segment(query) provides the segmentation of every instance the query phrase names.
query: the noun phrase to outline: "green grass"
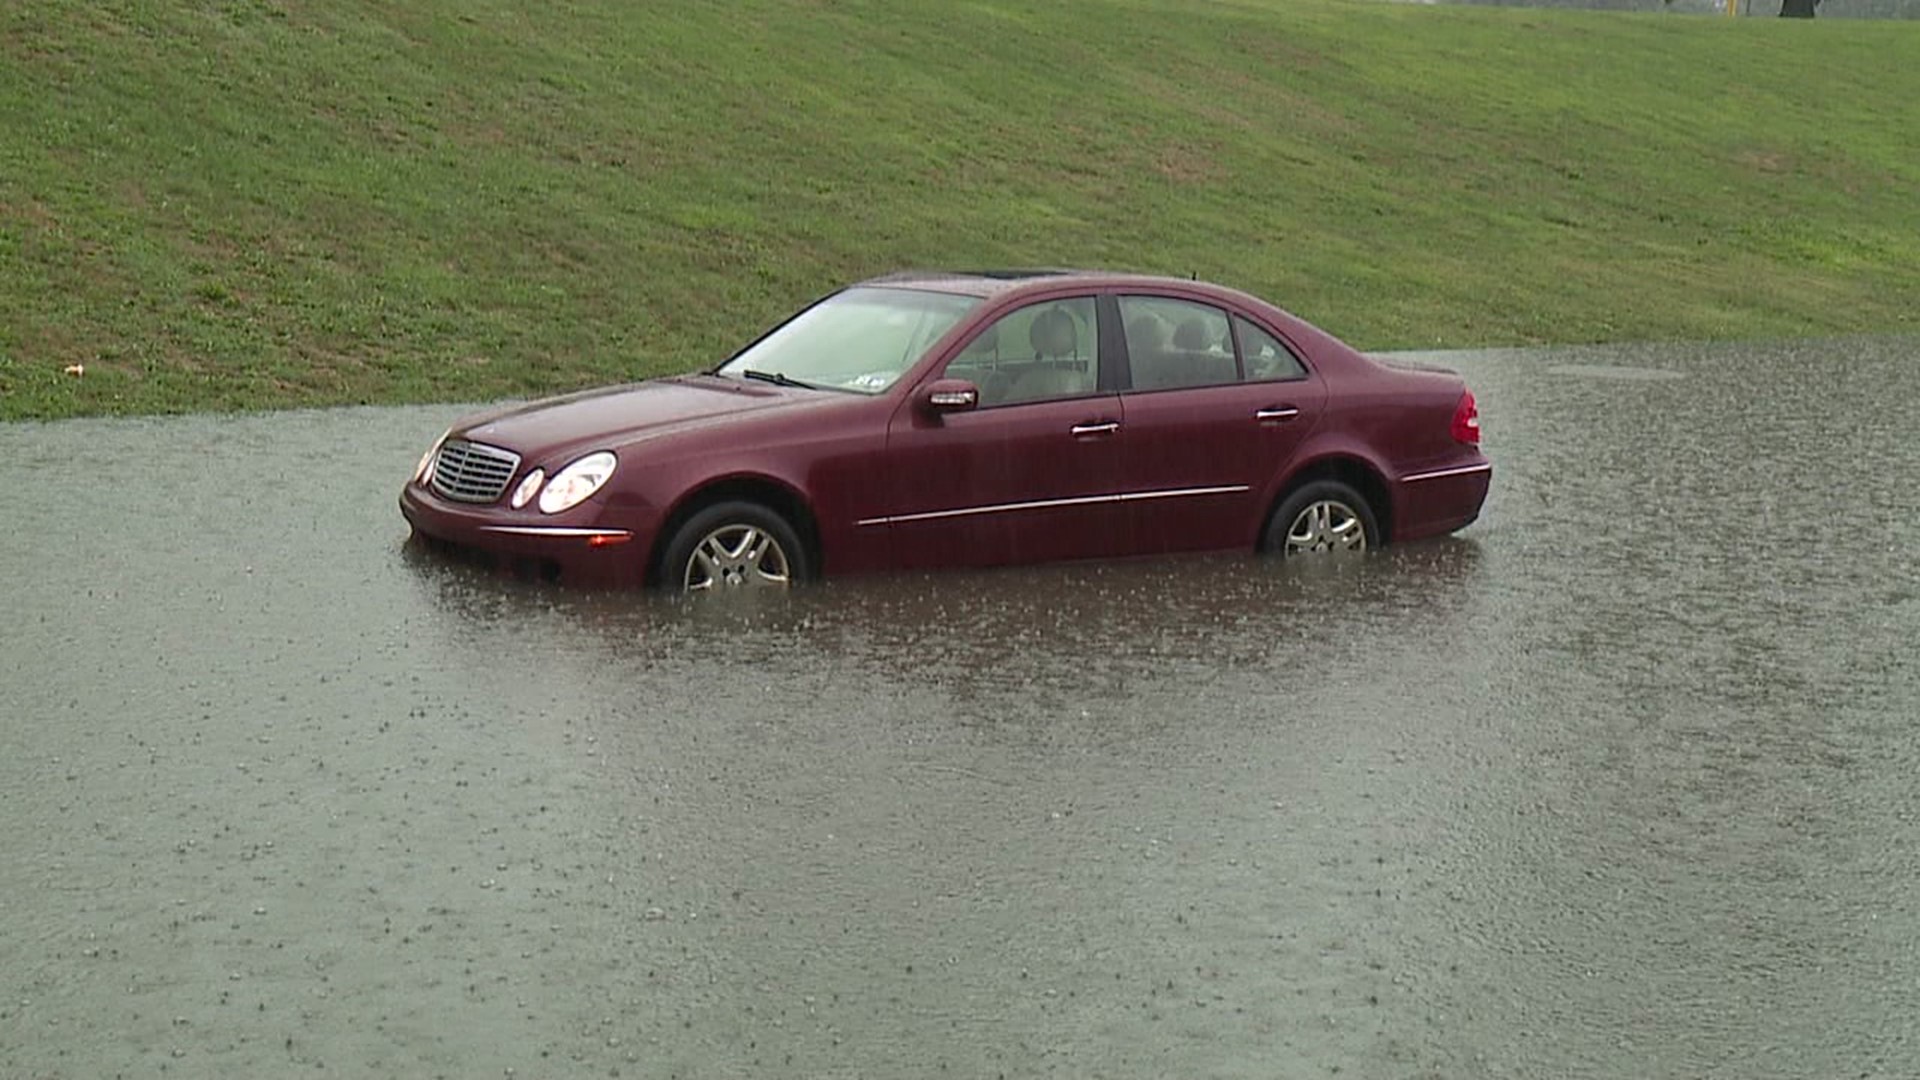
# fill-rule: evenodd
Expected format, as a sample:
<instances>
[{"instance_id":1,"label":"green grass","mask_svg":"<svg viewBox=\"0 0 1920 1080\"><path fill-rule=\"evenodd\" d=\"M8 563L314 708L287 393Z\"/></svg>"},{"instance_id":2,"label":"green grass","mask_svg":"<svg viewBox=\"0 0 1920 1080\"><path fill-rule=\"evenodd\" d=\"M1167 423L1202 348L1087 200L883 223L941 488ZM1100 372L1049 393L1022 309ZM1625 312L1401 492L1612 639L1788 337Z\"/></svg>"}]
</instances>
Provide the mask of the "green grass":
<instances>
[{"instance_id":1,"label":"green grass","mask_svg":"<svg viewBox=\"0 0 1920 1080\"><path fill-rule=\"evenodd\" d=\"M0 10L0 418L485 398L542 392L700 366L806 298L851 278L908 265L1073 264L1198 274L1262 293L1366 348L1670 338L1764 337L1912 330L1920 287L1920 23L1715 18L1293 0L696 0L530 4L517 0L36 0Z\"/></svg>"}]
</instances>

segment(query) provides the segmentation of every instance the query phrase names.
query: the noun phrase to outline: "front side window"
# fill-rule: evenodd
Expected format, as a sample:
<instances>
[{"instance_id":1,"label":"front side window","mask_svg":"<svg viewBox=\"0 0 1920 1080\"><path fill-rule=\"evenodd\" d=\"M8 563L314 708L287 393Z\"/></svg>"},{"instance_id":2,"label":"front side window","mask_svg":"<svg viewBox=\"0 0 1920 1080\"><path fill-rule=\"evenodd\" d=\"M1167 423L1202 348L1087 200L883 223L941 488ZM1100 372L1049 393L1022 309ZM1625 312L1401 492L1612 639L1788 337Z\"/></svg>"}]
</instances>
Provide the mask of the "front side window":
<instances>
[{"instance_id":1,"label":"front side window","mask_svg":"<svg viewBox=\"0 0 1920 1080\"><path fill-rule=\"evenodd\" d=\"M806 309L722 365L716 373L738 377L758 377L867 394L879 394L888 388L955 324L982 301L976 297L893 287L854 287L835 294Z\"/></svg>"},{"instance_id":2,"label":"front side window","mask_svg":"<svg viewBox=\"0 0 1920 1080\"><path fill-rule=\"evenodd\" d=\"M968 380L979 386L981 407L1084 396L1095 393L1099 385L1098 320L1093 296L1037 302L1014 310L980 331L947 365L945 377Z\"/></svg>"},{"instance_id":3,"label":"front side window","mask_svg":"<svg viewBox=\"0 0 1920 1080\"><path fill-rule=\"evenodd\" d=\"M1133 390L1142 391L1229 384L1241 379L1226 311L1211 305L1167 297L1123 296L1117 301L1126 335Z\"/></svg>"}]
</instances>

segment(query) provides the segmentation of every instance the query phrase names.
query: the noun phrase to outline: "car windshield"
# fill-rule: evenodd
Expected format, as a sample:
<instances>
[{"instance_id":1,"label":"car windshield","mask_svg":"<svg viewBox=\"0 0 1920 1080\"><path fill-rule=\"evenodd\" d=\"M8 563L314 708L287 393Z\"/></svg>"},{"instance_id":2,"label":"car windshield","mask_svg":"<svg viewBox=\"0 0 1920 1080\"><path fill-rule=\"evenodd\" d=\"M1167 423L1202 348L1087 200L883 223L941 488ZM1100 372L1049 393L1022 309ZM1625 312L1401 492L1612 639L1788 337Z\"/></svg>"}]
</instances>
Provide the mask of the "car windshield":
<instances>
[{"instance_id":1,"label":"car windshield","mask_svg":"<svg viewBox=\"0 0 1920 1080\"><path fill-rule=\"evenodd\" d=\"M901 288L857 287L837 293L808 308L722 365L719 374L872 394L882 393L981 300L975 297Z\"/></svg>"}]
</instances>

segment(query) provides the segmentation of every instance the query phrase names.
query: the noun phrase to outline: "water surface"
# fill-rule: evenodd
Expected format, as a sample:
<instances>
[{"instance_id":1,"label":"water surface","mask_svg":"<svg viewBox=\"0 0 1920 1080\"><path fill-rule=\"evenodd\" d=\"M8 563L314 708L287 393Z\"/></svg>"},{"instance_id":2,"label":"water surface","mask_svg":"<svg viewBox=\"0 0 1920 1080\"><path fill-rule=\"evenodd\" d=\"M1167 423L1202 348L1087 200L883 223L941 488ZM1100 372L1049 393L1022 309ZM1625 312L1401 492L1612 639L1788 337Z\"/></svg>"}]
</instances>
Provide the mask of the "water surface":
<instances>
[{"instance_id":1,"label":"water surface","mask_svg":"<svg viewBox=\"0 0 1920 1080\"><path fill-rule=\"evenodd\" d=\"M1631 347L1422 355L1470 376L1498 471L1484 520L1458 536L1316 574L1239 557L837 582L747 610L552 590L414 556L393 501L401 478L456 409L405 409L0 426L0 567L8 580L0 719L0 1076L823 1076L1896 1077L1920 1074L1920 736L1920 453L1913 438L1920 344L1870 340L1776 346Z\"/></svg>"}]
</instances>

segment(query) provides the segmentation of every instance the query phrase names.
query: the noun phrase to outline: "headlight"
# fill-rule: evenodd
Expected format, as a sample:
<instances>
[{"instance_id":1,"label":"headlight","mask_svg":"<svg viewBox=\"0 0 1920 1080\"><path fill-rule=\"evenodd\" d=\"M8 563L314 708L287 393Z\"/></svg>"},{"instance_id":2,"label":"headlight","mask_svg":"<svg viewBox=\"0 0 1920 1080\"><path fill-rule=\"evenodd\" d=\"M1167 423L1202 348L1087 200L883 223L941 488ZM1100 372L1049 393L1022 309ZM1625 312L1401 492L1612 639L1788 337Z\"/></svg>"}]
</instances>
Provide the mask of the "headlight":
<instances>
[{"instance_id":1,"label":"headlight","mask_svg":"<svg viewBox=\"0 0 1920 1080\"><path fill-rule=\"evenodd\" d=\"M516 488L511 496L510 504L513 509L518 510L525 506L539 489L544 478L543 470L536 468L528 474Z\"/></svg>"},{"instance_id":2,"label":"headlight","mask_svg":"<svg viewBox=\"0 0 1920 1080\"><path fill-rule=\"evenodd\" d=\"M434 441L420 460L414 475L415 482L424 486L430 482L432 469L438 452L451 432L450 429Z\"/></svg>"},{"instance_id":3,"label":"headlight","mask_svg":"<svg viewBox=\"0 0 1920 1080\"><path fill-rule=\"evenodd\" d=\"M543 513L554 514L562 512L578 504L599 490L613 474L617 460L612 452L601 451L580 458L559 471L547 485L539 498L539 508Z\"/></svg>"}]
</instances>

